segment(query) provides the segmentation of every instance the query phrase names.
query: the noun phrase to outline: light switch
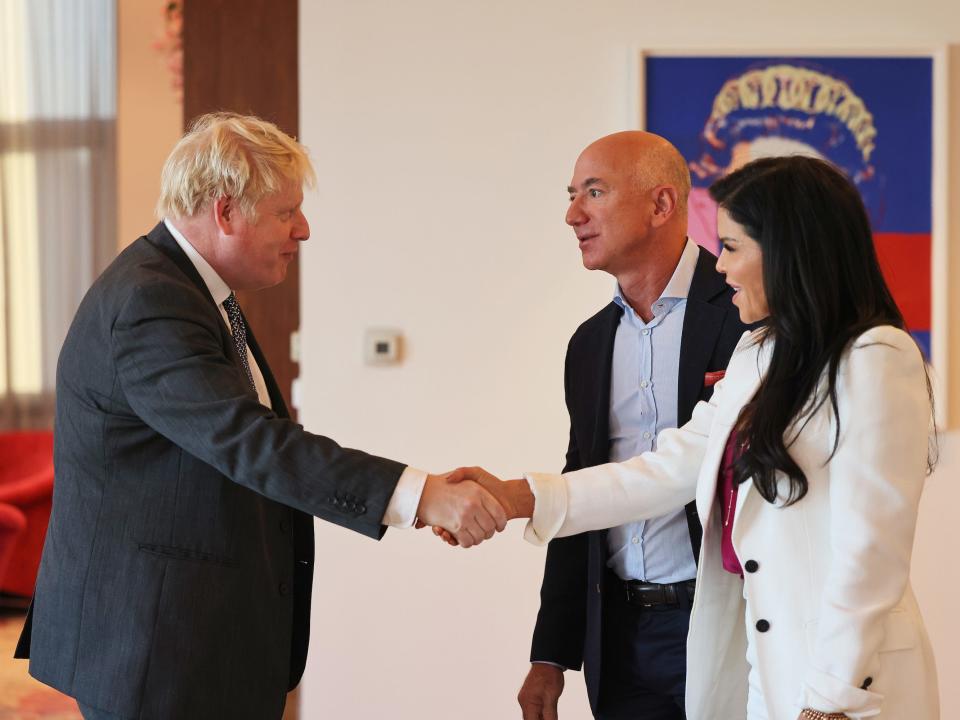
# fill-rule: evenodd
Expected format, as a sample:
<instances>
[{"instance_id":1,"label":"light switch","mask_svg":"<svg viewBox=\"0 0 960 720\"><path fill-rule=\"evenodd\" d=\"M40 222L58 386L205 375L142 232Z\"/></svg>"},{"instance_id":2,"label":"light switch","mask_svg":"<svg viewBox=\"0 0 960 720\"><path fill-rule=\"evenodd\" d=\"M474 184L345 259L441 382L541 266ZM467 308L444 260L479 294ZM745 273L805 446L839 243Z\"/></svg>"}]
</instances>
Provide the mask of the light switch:
<instances>
[{"instance_id":1,"label":"light switch","mask_svg":"<svg viewBox=\"0 0 960 720\"><path fill-rule=\"evenodd\" d=\"M369 328L365 334L365 362L369 365L395 365L400 363L401 357L402 334L398 330L386 328Z\"/></svg>"}]
</instances>

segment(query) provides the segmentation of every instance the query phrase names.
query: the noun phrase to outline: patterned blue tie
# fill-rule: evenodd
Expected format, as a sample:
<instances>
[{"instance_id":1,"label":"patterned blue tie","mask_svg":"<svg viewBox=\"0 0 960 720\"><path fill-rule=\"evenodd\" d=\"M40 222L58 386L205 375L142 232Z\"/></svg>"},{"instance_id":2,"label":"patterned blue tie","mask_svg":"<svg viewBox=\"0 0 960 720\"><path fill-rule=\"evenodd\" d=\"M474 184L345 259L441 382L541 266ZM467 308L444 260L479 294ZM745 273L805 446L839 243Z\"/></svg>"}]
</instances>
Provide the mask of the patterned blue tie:
<instances>
[{"instance_id":1,"label":"patterned blue tie","mask_svg":"<svg viewBox=\"0 0 960 720\"><path fill-rule=\"evenodd\" d=\"M222 304L226 311L230 324L234 345L251 388L256 392L256 387L248 361L247 355L246 332L245 323L238 303L235 294L231 292L229 296Z\"/></svg>"}]
</instances>

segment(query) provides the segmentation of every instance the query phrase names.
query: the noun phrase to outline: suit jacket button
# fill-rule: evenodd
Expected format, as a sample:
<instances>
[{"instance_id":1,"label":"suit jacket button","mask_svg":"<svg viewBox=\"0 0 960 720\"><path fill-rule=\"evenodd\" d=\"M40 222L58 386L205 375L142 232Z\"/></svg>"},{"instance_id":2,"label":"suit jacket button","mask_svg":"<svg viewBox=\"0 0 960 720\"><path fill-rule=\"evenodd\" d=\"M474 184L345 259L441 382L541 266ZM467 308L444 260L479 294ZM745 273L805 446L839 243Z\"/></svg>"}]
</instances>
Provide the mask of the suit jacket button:
<instances>
[{"instance_id":1,"label":"suit jacket button","mask_svg":"<svg viewBox=\"0 0 960 720\"><path fill-rule=\"evenodd\" d=\"M868 676L864 681L862 685L861 684L861 689L865 690L870 687L873 681L872 677Z\"/></svg>"},{"instance_id":2,"label":"suit jacket button","mask_svg":"<svg viewBox=\"0 0 960 720\"><path fill-rule=\"evenodd\" d=\"M759 565L757 561L753 560L748 560L744 565L744 569L749 573L755 573L759 569Z\"/></svg>"},{"instance_id":3,"label":"suit jacket button","mask_svg":"<svg viewBox=\"0 0 960 720\"><path fill-rule=\"evenodd\" d=\"M759 632L766 633L770 628L770 624L766 619L762 619L756 622L756 628Z\"/></svg>"},{"instance_id":4,"label":"suit jacket button","mask_svg":"<svg viewBox=\"0 0 960 720\"><path fill-rule=\"evenodd\" d=\"M288 521L285 519L281 519L279 526L279 527L281 533L285 533L288 531L289 525Z\"/></svg>"},{"instance_id":5,"label":"suit jacket button","mask_svg":"<svg viewBox=\"0 0 960 720\"><path fill-rule=\"evenodd\" d=\"M286 582L281 582L278 589L281 596L287 595L289 591L289 587Z\"/></svg>"}]
</instances>

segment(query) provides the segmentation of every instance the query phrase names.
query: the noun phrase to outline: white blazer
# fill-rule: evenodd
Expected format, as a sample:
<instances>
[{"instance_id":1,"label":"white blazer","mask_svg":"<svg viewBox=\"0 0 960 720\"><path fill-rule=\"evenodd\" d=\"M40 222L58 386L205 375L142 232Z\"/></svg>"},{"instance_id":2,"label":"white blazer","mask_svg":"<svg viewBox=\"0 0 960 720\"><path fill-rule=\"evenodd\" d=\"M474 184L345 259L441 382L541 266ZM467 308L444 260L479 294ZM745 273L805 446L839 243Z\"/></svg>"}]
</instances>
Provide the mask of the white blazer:
<instances>
[{"instance_id":1,"label":"white blazer","mask_svg":"<svg viewBox=\"0 0 960 720\"><path fill-rule=\"evenodd\" d=\"M744 404L752 398L768 366L773 342L758 347L754 335L745 333L710 401L698 403L689 424L659 434L658 449L618 464L607 464L563 475L527 474L537 503L525 536L535 543L674 511L695 497L704 529L687 648L686 712L689 720L744 720L746 713L748 667L746 659L747 634L755 648L759 678L770 720L795 720L803 707L887 720L936 720L939 716L935 662L908 578L919 501L926 476L931 412L922 357L914 341L904 332L886 325L869 330L853 343L840 365L837 386L841 433L839 446L831 459L836 425L829 400L807 421L789 452L808 478L808 495L790 507L766 502L751 482L740 485L732 537L741 565L752 559L758 567L742 579L722 569L719 510L716 501L718 473L726 442ZM786 497L787 479L782 477L781 496Z\"/></svg>"}]
</instances>

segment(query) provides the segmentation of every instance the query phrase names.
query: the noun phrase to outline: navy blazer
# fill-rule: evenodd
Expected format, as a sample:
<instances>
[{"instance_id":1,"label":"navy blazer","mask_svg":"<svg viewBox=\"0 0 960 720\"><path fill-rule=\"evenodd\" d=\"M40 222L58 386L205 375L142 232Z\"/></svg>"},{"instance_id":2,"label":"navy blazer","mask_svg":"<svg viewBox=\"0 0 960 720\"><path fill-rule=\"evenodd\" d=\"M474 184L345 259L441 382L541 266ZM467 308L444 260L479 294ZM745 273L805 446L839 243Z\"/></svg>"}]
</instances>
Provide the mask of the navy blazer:
<instances>
[{"instance_id":1,"label":"navy blazer","mask_svg":"<svg viewBox=\"0 0 960 720\"><path fill-rule=\"evenodd\" d=\"M53 508L31 609L16 655L30 658L30 674L85 704L124 717L152 720L227 718L257 720L281 717L286 694L302 676L307 650L314 555L313 515L378 539L384 532L381 521L404 465L339 446L291 421L281 394L252 332L246 338L265 380L274 409L263 407L249 384L226 324L196 269L162 223L125 249L88 291L68 332L58 363Z\"/></svg>"},{"instance_id":2,"label":"navy blazer","mask_svg":"<svg viewBox=\"0 0 960 720\"><path fill-rule=\"evenodd\" d=\"M541 592L541 604L533 636L531 661L550 661L570 669L584 668L591 708L597 713L601 667L601 621L608 549L605 530L553 540L549 543ZM566 404L570 418L570 434L564 473L610 462L609 408L614 340L623 310L612 302L580 326L569 341L564 376ZM716 257L701 247L688 296L682 332L678 373L678 421L682 426L690 417L695 403L710 396L713 387L703 385L705 373L724 369L745 328L731 302L732 291L715 268ZM694 502L685 507L694 557L698 560L702 531Z\"/></svg>"}]
</instances>

